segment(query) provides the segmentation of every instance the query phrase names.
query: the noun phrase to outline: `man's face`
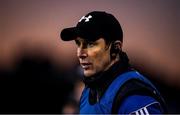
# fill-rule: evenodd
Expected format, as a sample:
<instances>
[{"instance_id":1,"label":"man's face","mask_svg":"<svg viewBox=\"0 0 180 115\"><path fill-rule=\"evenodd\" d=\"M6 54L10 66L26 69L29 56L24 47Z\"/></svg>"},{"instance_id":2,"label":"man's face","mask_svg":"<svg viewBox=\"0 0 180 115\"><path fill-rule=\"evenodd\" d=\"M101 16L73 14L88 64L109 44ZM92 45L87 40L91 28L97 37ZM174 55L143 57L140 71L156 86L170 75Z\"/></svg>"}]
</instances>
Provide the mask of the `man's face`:
<instances>
[{"instance_id":1,"label":"man's face","mask_svg":"<svg viewBox=\"0 0 180 115\"><path fill-rule=\"evenodd\" d=\"M78 47L77 50L77 56L78 56L81 67L83 68L84 74L87 77L89 77L98 73L106 70L111 66L110 49L106 44L104 39L102 38L101 38L97 40L92 42L90 41L85 40L79 37L75 40L75 41Z\"/></svg>"}]
</instances>

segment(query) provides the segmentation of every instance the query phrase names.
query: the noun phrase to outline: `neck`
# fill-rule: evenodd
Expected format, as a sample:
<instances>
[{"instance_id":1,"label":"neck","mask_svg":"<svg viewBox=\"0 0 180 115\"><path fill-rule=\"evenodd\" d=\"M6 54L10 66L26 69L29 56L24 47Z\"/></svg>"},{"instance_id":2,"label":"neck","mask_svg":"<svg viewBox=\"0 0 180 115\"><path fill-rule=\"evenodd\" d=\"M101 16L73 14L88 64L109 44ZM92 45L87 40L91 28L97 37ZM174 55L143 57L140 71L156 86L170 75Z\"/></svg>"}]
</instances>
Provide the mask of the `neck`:
<instances>
[{"instance_id":1,"label":"neck","mask_svg":"<svg viewBox=\"0 0 180 115\"><path fill-rule=\"evenodd\" d=\"M109 65L106 67L104 71L106 71L112 66L119 61L120 61L120 58L118 54L115 59L110 58L112 59L109 61L111 61Z\"/></svg>"}]
</instances>

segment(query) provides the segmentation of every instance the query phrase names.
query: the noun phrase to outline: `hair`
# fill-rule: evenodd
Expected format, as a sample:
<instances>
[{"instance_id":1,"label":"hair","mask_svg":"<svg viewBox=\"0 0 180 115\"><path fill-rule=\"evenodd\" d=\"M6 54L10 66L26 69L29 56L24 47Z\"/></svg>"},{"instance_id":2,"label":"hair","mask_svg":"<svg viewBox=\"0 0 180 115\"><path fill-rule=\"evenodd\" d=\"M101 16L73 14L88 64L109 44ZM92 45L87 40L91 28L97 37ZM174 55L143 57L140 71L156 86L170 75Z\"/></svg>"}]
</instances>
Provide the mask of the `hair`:
<instances>
[{"instance_id":1,"label":"hair","mask_svg":"<svg viewBox=\"0 0 180 115\"><path fill-rule=\"evenodd\" d=\"M102 37L105 41L106 45L106 49L108 49L109 48L112 43L113 45L113 42L117 41L115 40L107 39L103 37ZM113 47L112 45L111 47Z\"/></svg>"}]
</instances>

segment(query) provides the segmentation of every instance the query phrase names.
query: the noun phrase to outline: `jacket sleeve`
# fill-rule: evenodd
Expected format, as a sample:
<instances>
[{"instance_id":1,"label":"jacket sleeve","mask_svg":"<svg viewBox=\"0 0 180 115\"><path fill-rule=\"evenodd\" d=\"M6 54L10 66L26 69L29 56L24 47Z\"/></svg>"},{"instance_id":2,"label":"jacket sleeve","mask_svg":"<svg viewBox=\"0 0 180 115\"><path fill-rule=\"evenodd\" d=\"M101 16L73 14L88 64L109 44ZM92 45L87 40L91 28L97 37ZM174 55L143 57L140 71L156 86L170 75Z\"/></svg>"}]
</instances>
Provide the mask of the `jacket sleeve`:
<instances>
[{"instance_id":1,"label":"jacket sleeve","mask_svg":"<svg viewBox=\"0 0 180 115\"><path fill-rule=\"evenodd\" d=\"M125 99L122 103L118 111L119 114L129 114L142 115L157 114L162 114L162 108L159 102L158 102L153 98L149 96L137 95L131 95L133 96L129 96L126 98Z\"/></svg>"}]
</instances>

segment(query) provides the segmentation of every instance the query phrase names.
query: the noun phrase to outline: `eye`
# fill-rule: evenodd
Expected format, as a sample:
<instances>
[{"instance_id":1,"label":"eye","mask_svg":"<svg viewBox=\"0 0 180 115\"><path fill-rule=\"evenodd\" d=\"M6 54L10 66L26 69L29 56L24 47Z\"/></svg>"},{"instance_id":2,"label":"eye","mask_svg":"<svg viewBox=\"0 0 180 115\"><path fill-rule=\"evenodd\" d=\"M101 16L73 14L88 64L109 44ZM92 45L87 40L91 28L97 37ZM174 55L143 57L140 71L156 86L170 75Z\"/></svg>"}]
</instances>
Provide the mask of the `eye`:
<instances>
[{"instance_id":1,"label":"eye","mask_svg":"<svg viewBox=\"0 0 180 115\"><path fill-rule=\"evenodd\" d=\"M96 44L93 42L88 42L87 45L88 47L92 47Z\"/></svg>"},{"instance_id":2,"label":"eye","mask_svg":"<svg viewBox=\"0 0 180 115\"><path fill-rule=\"evenodd\" d=\"M76 45L79 46L80 46L80 41L79 40L75 40Z\"/></svg>"}]
</instances>

